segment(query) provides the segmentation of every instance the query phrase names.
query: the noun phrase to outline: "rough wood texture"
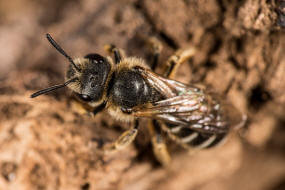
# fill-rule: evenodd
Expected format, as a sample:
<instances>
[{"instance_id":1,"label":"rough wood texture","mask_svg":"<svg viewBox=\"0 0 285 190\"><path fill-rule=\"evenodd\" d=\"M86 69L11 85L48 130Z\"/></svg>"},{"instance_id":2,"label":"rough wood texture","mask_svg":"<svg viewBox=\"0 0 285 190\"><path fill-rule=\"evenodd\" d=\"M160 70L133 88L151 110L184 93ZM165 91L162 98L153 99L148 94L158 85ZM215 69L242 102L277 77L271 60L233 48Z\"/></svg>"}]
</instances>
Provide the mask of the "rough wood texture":
<instances>
[{"instance_id":1,"label":"rough wood texture","mask_svg":"<svg viewBox=\"0 0 285 190\"><path fill-rule=\"evenodd\" d=\"M143 1L137 0L54 1L46 0L42 1L15 0L0 2L0 130L0 189L33 189L44 190L67 189L71 190L132 189L144 190L153 189L169 190L173 189L226 190L230 189L269 190L285 189L285 129L285 59L284 6L284 1L247 0L243 1L205 0L147 0ZM128 125L114 121L104 112L93 118L77 114L70 103L68 90L60 90L54 93L31 100L28 96L34 91L47 86L63 82L67 61L50 46L43 35L50 32L71 56L81 56L91 52L103 53L103 45L112 43L125 49L127 53L148 59L149 54L143 46L141 40L141 35L158 37L164 44L160 65L178 48L194 45L198 50L192 61L183 65L179 71L177 79L185 83L199 82L210 86L220 93L226 93L234 105L249 116L248 128L238 134L233 134L225 145L206 151L189 154L174 145L172 146L173 164L168 168L161 168L155 161L150 148L148 133L143 127L134 145L114 154L102 156L98 151L101 144L115 139Z\"/></svg>"}]
</instances>

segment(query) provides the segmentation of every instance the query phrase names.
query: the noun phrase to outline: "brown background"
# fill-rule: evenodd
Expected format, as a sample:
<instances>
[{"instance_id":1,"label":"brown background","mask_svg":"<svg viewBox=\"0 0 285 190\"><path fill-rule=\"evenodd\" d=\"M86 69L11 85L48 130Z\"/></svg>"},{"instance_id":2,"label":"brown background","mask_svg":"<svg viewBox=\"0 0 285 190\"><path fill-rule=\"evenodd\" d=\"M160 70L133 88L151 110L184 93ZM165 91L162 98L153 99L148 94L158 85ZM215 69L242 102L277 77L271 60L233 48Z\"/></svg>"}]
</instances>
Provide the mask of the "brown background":
<instances>
[{"instance_id":1,"label":"brown background","mask_svg":"<svg viewBox=\"0 0 285 190\"><path fill-rule=\"evenodd\" d=\"M285 94L285 43L284 26L285 12L280 1L251 0L237 1L213 0L102 0L84 1L44 0L40 1L30 0L0 1L0 189L37 189L41 190L70 189L86 190L97 189L132 189L145 190L150 189L221 190L236 189L257 190L278 190L285 189ZM70 104L70 91L62 90L34 99L28 98L32 92L45 87L63 82L67 61L52 48L45 38L47 31L74 57L82 56L91 52L97 52L106 55L103 49L104 44L112 43L125 49L128 54L149 59L149 53L142 44L140 36L156 36L164 45L160 66L178 48L194 46L199 50L191 62L183 65L178 74L177 80L187 83L199 82L209 86L222 94L226 94L230 101L242 112L249 116L246 128L230 136L228 142L224 145L210 150L189 154L170 142L173 162L168 169L160 167L153 157L144 121L136 141L133 145L115 154L100 156L97 150L100 143L115 140L128 125L111 120L105 112L100 113L95 119L77 114Z\"/></svg>"}]
</instances>

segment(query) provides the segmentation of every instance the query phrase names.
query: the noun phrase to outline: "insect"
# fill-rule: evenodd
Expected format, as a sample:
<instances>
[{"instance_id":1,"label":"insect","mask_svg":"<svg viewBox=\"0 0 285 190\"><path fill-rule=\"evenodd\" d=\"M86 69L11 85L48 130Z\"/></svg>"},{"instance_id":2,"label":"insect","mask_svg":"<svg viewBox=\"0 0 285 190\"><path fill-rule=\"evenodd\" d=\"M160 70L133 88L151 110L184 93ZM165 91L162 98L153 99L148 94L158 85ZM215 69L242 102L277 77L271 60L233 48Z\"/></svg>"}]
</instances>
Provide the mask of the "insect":
<instances>
[{"instance_id":1,"label":"insect","mask_svg":"<svg viewBox=\"0 0 285 190\"><path fill-rule=\"evenodd\" d=\"M57 85L41 90L31 95L32 98L66 86L72 90L76 97L81 101L92 107L92 112L95 114L105 109L116 119L134 124L130 129L126 131L115 141L106 148L106 151L111 150L117 150L125 147L131 143L135 138L138 132L139 124L139 118L143 117L150 118L148 126L155 156L163 165L167 165L171 159L165 143L165 137L168 137L176 142L186 148L209 148L218 144L226 137L230 130L236 126L241 126L243 123L242 115L230 104L222 100L217 95L206 90L192 85L187 85L174 80L176 71L180 64L192 57L195 53L195 49L191 48L184 50L179 50L167 60L167 66L163 76L159 75L154 72L162 47L158 40L152 38L149 40L151 47L154 52L154 57L151 69L142 59L134 57L126 57L124 51L112 45L105 46L109 53L114 55L114 62L110 56L104 57L98 54L89 54L82 58L78 58L72 59L53 39L48 33L47 40L63 55L68 59L70 63L66 75L66 82L62 84Z\"/></svg>"}]
</instances>

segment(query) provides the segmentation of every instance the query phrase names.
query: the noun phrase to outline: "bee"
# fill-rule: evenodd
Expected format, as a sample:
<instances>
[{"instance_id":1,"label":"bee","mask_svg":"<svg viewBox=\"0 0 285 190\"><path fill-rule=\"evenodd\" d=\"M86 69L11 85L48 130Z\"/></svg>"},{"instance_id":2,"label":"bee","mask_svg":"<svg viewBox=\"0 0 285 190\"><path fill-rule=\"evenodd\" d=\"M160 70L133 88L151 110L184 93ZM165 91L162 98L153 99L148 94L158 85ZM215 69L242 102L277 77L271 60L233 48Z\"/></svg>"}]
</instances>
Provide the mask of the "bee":
<instances>
[{"instance_id":1,"label":"bee","mask_svg":"<svg viewBox=\"0 0 285 190\"><path fill-rule=\"evenodd\" d=\"M114 60L109 56L105 57L95 53L85 55L85 57L72 59L56 42L48 33L47 39L55 49L69 60L70 64L66 73L65 82L39 91L31 95L31 99L66 86L70 89L80 101L92 108L92 112L96 114L104 109L108 110L109 114L116 119L119 120L132 123L132 127L123 133L117 140L105 147L105 151L118 150L123 148L130 144L135 138L138 132L139 126L139 118L149 118L148 127L151 137L154 154L160 163L164 165L169 164L171 158L168 152L164 137L168 137L185 148L190 149L195 148L200 149L213 147L222 142L225 138L231 129L243 126L245 120L241 113L229 103L214 93L194 85L188 85L174 80L177 69L181 64L193 57L196 51L194 47L183 50L179 50L167 60L165 72L162 76L154 72L163 45L155 38L150 38L148 41L154 53L153 60L150 68L143 59L135 57L126 57L124 51L112 45L107 45L105 48L109 53L114 55Z\"/></svg>"}]
</instances>

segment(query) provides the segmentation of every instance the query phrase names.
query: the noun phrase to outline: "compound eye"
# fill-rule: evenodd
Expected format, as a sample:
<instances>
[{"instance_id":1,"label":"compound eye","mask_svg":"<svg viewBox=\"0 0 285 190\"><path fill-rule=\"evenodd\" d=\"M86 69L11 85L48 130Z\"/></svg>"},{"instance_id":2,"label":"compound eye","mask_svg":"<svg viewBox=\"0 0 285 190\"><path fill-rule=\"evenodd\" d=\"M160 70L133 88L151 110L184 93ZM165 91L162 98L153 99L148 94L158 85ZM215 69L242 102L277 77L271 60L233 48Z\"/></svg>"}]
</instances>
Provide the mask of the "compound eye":
<instances>
[{"instance_id":1,"label":"compound eye","mask_svg":"<svg viewBox=\"0 0 285 190\"><path fill-rule=\"evenodd\" d=\"M93 63L97 64L98 63L104 63L105 62L105 58L102 56L98 54L89 54L84 57L90 59Z\"/></svg>"},{"instance_id":2,"label":"compound eye","mask_svg":"<svg viewBox=\"0 0 285 190\"><path fill-rule=\"evenodd\" d=\"M77 95L79 98L80 99L83 101L88 102L92 101L92 98L89 96L85 94L77 94Z\"/></svg>"}]
</instances>

